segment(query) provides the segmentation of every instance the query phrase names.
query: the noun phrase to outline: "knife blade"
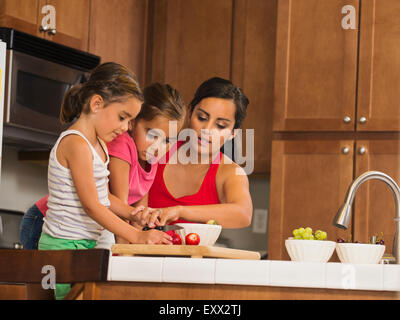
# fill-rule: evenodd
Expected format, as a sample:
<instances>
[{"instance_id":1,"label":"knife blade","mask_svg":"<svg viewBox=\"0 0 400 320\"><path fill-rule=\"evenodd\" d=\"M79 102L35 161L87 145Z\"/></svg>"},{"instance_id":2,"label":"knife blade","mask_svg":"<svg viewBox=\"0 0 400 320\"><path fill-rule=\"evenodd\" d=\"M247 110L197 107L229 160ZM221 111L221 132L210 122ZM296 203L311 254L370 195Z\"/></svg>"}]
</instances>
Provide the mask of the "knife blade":
<instances>
[{"instance_id":1,"label":"knife blade","mask_svg":"<svg viewBox=\"0 0 400 320\"><path fill-rule=\"evenodd\" d=\"M147 231L153 229L159 230L164 232L173 230L173 231L185 229L183 227L175 225L166 225L164 226L156 226L155 228L151 228L147 226L143 227L142 231Z\"/></svg>"}]
</instances>

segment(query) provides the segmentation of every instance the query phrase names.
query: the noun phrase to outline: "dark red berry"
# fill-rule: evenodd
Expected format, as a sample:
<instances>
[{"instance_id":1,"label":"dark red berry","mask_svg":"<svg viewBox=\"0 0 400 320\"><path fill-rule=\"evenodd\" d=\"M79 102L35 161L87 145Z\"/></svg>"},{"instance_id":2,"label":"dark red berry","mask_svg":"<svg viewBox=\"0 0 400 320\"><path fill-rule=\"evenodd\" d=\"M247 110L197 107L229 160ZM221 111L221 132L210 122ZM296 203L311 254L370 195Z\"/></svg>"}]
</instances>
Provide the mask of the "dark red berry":
<instances>
[{"instance_id":1,"label":"dark red berry","mask_svg":"<svg viewBox=\"0 0 400 320\"><path fill-rule=\"evenodd\" d=\"M376 244L384 245L385 243L383 239L381 239L381 240L376 242Z\"/></svg>"},{"instance_id":2,"label":"dark red berry","mask_svg":"<svg viewBox=\"0 0 400 320\"><path fill-rule=\"evenodd\" d=\"M346 241L342 238L338 238L337 241L339 243L343 243Z\"/></svg>"}]
</instances>

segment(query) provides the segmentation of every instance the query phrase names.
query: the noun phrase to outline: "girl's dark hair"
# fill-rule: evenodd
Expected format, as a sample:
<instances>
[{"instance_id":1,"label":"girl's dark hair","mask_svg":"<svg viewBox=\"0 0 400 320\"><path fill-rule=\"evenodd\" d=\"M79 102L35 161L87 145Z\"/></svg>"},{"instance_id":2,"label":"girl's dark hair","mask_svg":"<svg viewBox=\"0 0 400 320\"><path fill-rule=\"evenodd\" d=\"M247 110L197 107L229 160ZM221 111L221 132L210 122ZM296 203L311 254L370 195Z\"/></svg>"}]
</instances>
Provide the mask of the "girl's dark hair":
<instances>
[{"instance_id":1,"label":"girl's dark hair","mask_svg":"<svg viewBox=\"0 0 400 320\"><path fill-rule=\"evenodd\" d=\"M132 97L134 97L143 102L143 94L140 88L135 75L126 67L117 63L111 62L107 62L96 67L92 72L87 82L74 86L65 94L61 108L60 119L62 123L69 123L82 114L88 114L90 111L90 100L93 95L97 94L101 96L104 101L104 107L111 103L122 102Z\"/></svg>"},{"instance_id":2,"label":"girl's dark hair","mask_svg":"<svg viewBox=\"0 0 400 320\"><path fill-rule=\"evenodd\" d=\"M167 84L154 83L148 86L144 89L144 102L142 106L141 110L135 120L141 120L150 121L158 116L164 116L171 120L179 120L184 119L185 115L185 107L182 99L178 91Z\"/></svg>"},{"instance_id":3,"label":"girl's dark hair","mask_svg":"<svg viewBox=\"0 0 400 320\"><path fill-rule=\"evenodd\" d=\"M233 101L236 107L235 118L235 122L234 129L239 128L242 122L246 116L246 110L249 103L248 99L243 92L241 88L236 87L233 83L228 80L217 77L212 78L207 80L201 84L197 90L193 99L189 105L189 109L192 113L197 104L202 100L206 98L220 98L229 100Z\"/></svg>"}]
</instances>

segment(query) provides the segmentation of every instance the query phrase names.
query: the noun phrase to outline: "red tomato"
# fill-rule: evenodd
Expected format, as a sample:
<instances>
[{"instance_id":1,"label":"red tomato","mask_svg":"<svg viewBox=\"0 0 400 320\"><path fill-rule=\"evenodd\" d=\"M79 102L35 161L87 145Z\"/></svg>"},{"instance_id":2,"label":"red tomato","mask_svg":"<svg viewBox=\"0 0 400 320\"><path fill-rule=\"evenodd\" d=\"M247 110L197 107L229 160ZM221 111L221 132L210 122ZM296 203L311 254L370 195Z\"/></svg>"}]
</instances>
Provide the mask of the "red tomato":
<instances>
[{"instance_id":1,"label":"red tomato","mask_svg":"<svg viewBox=\"0 0 400 320\"><path fill-rule=\"evenodd\" d=\"M188 233L190 234L186 235L185 240L186 245L198 245L200 241L200 236L196 233Z\"/></svg>"},{"instance_id":2,"label":"red tomato","mask_svg":"<svg viewBox=\"0 0 400 320\"><path fill-rule=\"evenodd\" d=\"M175 233L175 231L171 230L169 231L166 232L166 233L171 236L172 240L172 244L175 245L180 245L182 244L182 240L179 234Z\"/></svg>"}]
</instances>

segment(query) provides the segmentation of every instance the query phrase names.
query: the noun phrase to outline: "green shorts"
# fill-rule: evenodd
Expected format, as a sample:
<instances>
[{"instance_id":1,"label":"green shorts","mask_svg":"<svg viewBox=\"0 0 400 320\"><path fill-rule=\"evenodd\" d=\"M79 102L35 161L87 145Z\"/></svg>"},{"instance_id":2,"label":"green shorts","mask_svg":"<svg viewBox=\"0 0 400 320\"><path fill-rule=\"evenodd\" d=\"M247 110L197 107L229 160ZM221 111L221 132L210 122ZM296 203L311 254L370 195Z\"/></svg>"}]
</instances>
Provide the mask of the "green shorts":
<instances>
[{"instance_id":1,"label":"green shorts","mask_svg":"<svg viewBox=\"0 0 400 320\"><path fill-rule=\"evenodd\" d=\"M85 249L91 249L95 247L98 241L94 240L89 240L85 239L81 240L75 240L56 238L42 232L39 242L38 249L41 250L62 250ZM63 299L71 288L71 284L56 284L55 292L55 296L57 300Z\"/></svg>"}]
</instances>

